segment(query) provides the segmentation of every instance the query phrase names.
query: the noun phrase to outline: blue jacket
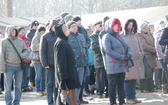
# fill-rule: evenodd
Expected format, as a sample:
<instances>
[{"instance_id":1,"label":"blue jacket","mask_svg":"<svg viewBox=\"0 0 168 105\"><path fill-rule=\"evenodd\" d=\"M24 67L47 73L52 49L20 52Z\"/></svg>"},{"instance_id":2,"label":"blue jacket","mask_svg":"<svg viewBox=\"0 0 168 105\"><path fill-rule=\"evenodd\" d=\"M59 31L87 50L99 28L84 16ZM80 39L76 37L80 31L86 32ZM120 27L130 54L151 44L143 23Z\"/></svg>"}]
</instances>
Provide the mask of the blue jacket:
<instances>
[{"instance_id":1,"label":"blue jacket","mask_svg":"<svg viewBox=\"0 0 168 105\"><path fill-rule=\"evenodd\" d=\"M90 47L88 50L88 65L90 66L94 65L94 62L93 53Z\"/></svg>"},{"instance_id":2,"label":"blue jacket","mask_svg":"<svg viewBox=\"0 0 168 105\"><path fill-rule=\"evenodd\" d=\"M105 31L108 33L104 35L102 41L104 50L106 54L105 55L105 62L106 70L107 74L112 74L123 73L128 71L128 65L126 61L124 61L125 56L130 55L128 56L132 56L131 50L127 44L125 40L123 35L116 34L111 28L112 25L111 24L116 22L111 22L109 21L108 25L105 25ZM112 20L115 21L117 20Z\"/></svg>"},{"instance_id":3,"label":"blue jacket","mask_svg":"<svg viewBox=\"0 0 168 105\"><path fill-rule=\"evenodd\" d=\"M86 66L88 62L87 59L87 53L86 55L87 50L86 52L87 47L85 39L83 35L79 33L73 34L75 33L70 32L69 36L68 37L68 42L70 46L74 52L75 56L76 64L77 67L82 67Z\"/></svg>"}]
</instances>

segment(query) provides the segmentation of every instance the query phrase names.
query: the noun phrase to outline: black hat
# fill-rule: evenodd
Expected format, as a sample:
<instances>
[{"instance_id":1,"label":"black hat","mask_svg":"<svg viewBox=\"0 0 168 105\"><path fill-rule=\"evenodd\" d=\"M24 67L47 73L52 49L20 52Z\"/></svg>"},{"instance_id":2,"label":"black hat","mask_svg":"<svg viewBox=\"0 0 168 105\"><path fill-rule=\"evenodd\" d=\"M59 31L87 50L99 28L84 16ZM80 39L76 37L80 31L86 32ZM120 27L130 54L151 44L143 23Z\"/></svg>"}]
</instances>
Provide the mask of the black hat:
<instances>
[{"instance_id":1,"label":"black hat","mask_svg":"<svg viewBox=\"0 0 168 105\"><path fill-rule=\"evenodd\" d=\"M97 24L102 24L102 22L103 21L99 20L95 22L94 26L99 25Z\"/></svg>"},{"instance_id":2,"label":"black hat","mask_svg":"<svg viewBox=\"0 0 168 105\"><path fill-rule=\"evenodd\" d=\"M62 12L60 15L62 19L63 18L67 15L70 14L66 12Z\"/></svg>"},{"instance_id":3,"label":"black hat","mask_svg":"<svg viewBox=\"0 0 168 105\"><path fill-rule=\"evenodd\" d=\"M61 21L59 20L50 20L49 28L51 31L51 27L54 25L56 25Z\"/></svg>"},{"instance_id":4,"label":"black hat","mask_svg":"<svg viewBox=\"0 0 168 105\"><path fill-rule=\"evenodd\" d=\"M107 15L105 18L104 16L103 23L105 23L109 18Z\"/></svg>"},{"instance_id":5,"label":"black hat","mask_svg":"<svg viewBox=\"0 0 168 105\"><path fill-rule=\"evenodd\" d=\"M23 27L18 27L18 31L19 33L22 29L26 29Z\"/></svg>"},{"instance_id":6,"label":"black hat","mask_svg":"<svg viewBox=\"0 0 168 105\"><path fill-rule=\"evenodd\" d=\"M45 31L46 31L45 27L44 26L40 26L38 29L38 32Z\"/></svg>"},{"instance_id":7,"label":"black hat","mask_svg":"<svg viewBox=\"0 0 168 105\"><path fill-rule=\"evenodd\" d=\"M40 23L36 20L34 20L33 22L32 20L31 27L32 28L34 26L38 26L39 24Z\"/></svg>"},{"instance_id":8,"label":"black hat","mask_svg":"<svg viewBox=\"0 0 168 105\"><path fill-rule=\"evenodd\" d=\"M81 18L79 16L75 16L73 19L73 21L77 22L78 21L80 20L81 22Z\"/></svg>"},{"instance_id":9,"label":"black hat","mask_svg":"<svg viewBox=\"0 0 168 105\"><path fill-rule=\"evenodd\" d=\"M70 21L66 24L69 30L72 24L76 24L76 22L74 21Z\"/></svg>"}]
</instances>

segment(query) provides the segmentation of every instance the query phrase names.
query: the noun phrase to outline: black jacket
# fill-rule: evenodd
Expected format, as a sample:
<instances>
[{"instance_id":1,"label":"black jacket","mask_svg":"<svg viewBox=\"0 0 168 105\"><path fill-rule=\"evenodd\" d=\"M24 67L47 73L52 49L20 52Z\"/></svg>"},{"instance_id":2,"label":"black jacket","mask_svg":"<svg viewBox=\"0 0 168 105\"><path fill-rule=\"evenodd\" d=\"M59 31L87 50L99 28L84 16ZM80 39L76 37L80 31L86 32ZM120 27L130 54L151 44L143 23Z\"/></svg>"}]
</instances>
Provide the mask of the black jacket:
<instances>
[{"instance_id":1,"label":"black jacket","mask_svg":"<svg viewBox=\"0 0 168 105\"><path fill-rule=\"evenodd\" d=\"M90 38L91 42L91 48L93 52L94 58L94 65L96 69L99 68L104 67L103 60L100 48L99 42L99 38L98 37L100 36L98 36L100 32L101 31L95 31L91 34Z\"/></svg>"},{"instance_id":2,"label":"black jacket","mask_svg":"<svg viewBox=\"0 0 168 105\"><path fill-rule=\"evenodd\" d=\"M27 34L27 37L32 40L35 34L36 30L35 29L31 29Z\"/></svg>"},{"instance_id":3,"label":"black jacket","mask_svg":"<svg viewBox=\"0 0 168 105\"><path fill-rule=\"evenodd\" d=\"M64 90L69 89L74 89L79 87L80 86L78 77L77 72L77 70L75 64L75 59L73 51L70 46L69 47L67 40L68 42L68 39L64 34L63 32L58 32L60 33L57 33L58 39L57 39L55 44L54 47L54 51L55 67L56 69L55 74L56 84L62 84L59 86L61 86L60 88ZM57 27L58 29L56 30L57 32L61 30L62 30L61 28Z\"/></svg>"},{"instance_id":4,"label":"black jacket","mask_svg":"<svg viewBox=\"0 0 168 105\"><path fill-rule=\"evenodd\" d=\"M40 44L40 51L39 49L41 64L42 62L43 67L50 66L54 66L54 52L53 48L56 41L57 37L54 32L50 31L48 32L41 37Z\"/></svg>"},{"instance_id":5,"label":"black jacket","mask_svg":"<svg viewBox=\"0 0 168 105\"><path fill-rule=\"evenodd\" d=\"M165 28L163 31L162 35L160 39L159 44L163 47L164 51L164 57L165 55L164 60L164 62L168 63L168 28Z\"/></svg>"}]
</instances>

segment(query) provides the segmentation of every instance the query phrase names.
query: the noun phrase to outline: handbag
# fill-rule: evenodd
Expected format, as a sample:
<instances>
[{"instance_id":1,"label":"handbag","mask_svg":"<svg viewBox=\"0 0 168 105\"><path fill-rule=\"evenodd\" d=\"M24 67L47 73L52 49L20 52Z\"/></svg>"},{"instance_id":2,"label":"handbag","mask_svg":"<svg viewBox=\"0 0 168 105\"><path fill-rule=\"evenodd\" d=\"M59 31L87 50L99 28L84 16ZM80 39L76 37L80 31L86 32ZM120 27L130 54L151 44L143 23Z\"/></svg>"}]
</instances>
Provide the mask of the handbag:
<instances>
[{"instance_id":1,"label":"handbag","mask_svg":"<svg viewBox=\"0 0 168 105\"><path fill-rule=\"evenodd\" d=\"M32 60L40 60L39 52L37 52L39 51L35 52L29 49L30 54L29 55L27 58L27 59Z\"/></svg>"},{"instance_id":2,"label":"handbag","mask_svg":"<svg viewBox=\"0 0 168 105\"><path fill-rule=\"evenodd\" d=\"M143 61L145 72L145 78L149 78L152 77L152 69L149 64L145 56L144 55Z\"/></svg>"},{"instance_id":3,"label":"handbag","mask_svg":"<svg viewBox=\"0 0 168 105\"><path fill-rule=\"evenodd\" d=\"M21 69L24 70L27 68L27 62L24 61L21 57L19 53L14 45L11 41L10 39L7 39L10 43L19 57L21 61Z\"/></svg>"}]
</instances>

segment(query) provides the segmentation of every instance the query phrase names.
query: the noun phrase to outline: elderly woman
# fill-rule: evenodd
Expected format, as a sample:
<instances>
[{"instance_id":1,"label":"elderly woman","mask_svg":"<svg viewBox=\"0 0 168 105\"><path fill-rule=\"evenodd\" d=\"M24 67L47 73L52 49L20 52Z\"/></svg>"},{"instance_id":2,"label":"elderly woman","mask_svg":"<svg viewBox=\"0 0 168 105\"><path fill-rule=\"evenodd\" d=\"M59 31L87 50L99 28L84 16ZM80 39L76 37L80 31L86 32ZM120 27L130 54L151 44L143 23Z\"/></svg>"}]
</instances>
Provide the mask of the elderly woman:
<instances>
[{"instance_id":1,"label":"elderly woman","mask_svg":"<svg viewBox=\"0 0 168 105\"><path fill-rule=\"evenodd\" d=\"M127 100L128 105L129 104L134 104L142 102L138 100L137 101L135 94L136 96L136 90L135 92L136 86L136 80L141 79L145 78L144 77L144 73L143 56L143 50L141 44L137 35L136 36L137 32L137 24L136 20L132 19L130 19L126 22L125 27L125 33L124 35L127 43L131 49L132 51L132 58L134 62L134 66L130 68L129 67L129 72L126 72L124 88L125 92L125 96Z\"/></svg>"},{"instance_id":2,"label":"elderly woman","mask_svg":"<svg viewBox=\"0 0 168 105\"><path fill-rule=\"evenodd\" d=\"M112 20L108 20L105 24L105 31L108 33L104 35L102 40L103 46L105 53L105 63L107 75L108 83L108 89L110 101L110 105L116 105L116 90L117 90L119 102L119 105L125 105L124 97L124 88L125 72L129 71L128 70L128 62L127 64L128 59L130 59L132 55L131 53L131 49L128 46L123 36L119 34L120 30L121 24L119 19L116 18Z\"/></svg>"},{"instance_id":3,"label":"elderly woman","mask_svg":"<svg viewBox=\"0 0 168 105\"><path fill-rule=\"evenodd\" d=\"M149 64L153 71L154 71L154 70L156 67L156 52L154 44L154 39L151 33L150 32L148 25L148 22L145 21L141 23L140 26L140 33L138 35L141 44L144 52L144 54ZM154 77L148 77L148 78L141 80L140 81L140 86L141 92L154 92L154 86L152 78Z\"/></svg>"}]
</instances>

